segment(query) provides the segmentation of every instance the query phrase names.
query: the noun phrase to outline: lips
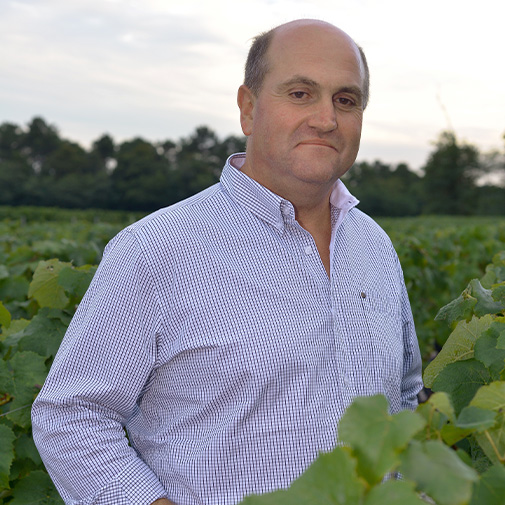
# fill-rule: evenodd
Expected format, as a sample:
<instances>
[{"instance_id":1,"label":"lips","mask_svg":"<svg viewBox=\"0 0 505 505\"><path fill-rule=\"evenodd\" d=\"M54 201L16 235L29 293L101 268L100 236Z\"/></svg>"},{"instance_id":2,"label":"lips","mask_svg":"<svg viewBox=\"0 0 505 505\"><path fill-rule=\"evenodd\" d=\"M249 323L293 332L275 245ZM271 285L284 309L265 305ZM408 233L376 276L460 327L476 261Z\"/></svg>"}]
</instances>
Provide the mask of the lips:
<instances>
[{"instance_id":1,"label":"lips","mask_svg":"<svg viewBox=\"0 0 505 505\"><path fill-rule=\"evenodd\" d=\"M299 145L312 145L316 146L327 147L337 151L336 147L330 143L320 139L313 139L315 140L310 140L304 141L299 143Z\"/></svg>"}]
</instances>

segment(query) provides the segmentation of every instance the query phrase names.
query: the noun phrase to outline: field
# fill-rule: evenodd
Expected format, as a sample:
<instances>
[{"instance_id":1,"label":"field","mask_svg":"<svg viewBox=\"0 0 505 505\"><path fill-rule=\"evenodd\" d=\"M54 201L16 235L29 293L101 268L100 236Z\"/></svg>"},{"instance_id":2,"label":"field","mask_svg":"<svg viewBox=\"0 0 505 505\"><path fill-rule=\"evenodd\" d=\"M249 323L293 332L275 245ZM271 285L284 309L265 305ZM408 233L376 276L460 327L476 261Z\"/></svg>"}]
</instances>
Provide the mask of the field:
<instances>
[{"instance_id":1,"label":"field","mask_svg":"<svg viewBox=\"0 0 505 505\"><path fill-rule=\"evenodd\" d=\"M30 405L42 383L70 319L94 272L106 243L122 228L142 216L138 214L100 211L68 211L46 208L16 208L0 207L0 323L2 330L0 337L0 504L61 503L44 471L30 436ZM435 317L441 307L458 297L472 279L481 278L494 256L505 249L505 218L423 217L417 218L380 219L380 223L392 239L401 261L410 298L425 368L446 342L451 330L446 321L436 321ZM34 488L46 501L33 502Z\"/></svg>"}]
</instances>

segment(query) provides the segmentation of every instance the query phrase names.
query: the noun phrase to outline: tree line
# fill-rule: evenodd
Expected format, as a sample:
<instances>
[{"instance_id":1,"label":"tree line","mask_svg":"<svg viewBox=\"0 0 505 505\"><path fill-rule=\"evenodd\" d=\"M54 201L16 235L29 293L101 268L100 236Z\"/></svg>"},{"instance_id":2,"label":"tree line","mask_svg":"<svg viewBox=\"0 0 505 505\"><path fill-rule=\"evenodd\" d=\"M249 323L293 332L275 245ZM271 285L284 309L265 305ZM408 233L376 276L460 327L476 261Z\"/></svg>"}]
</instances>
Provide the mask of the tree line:
<instances>
[{"instance_id":1,"label":"tree line","mask_svg":"<svg viewBox=\"0 0 505 505\"><path fill-rule=\"evenodd\" d=\"M148 212L186 198L218 181L224 163L229 154L245 150L245 137L229 136L222 140L207 126L198 127L192 134L177 141L168 140L154 143L139 137L118 143L108 134L101 135L88 149L61 137L57 128L40 117L35 117L24 127L6 121L0 125L0 205L23 205L127 210ZM413 172L407 164L390 165L380 161L356 163L343 179L353 194L361 201L360 209L374 216L413 216L423 214L473 215L505 215L505 148L500 152L482 153L473 145L460 141L454 132L444 131L440 135L420 173ZM485 176L494 183L483 183Z\"/></svg>"}]
</instances>

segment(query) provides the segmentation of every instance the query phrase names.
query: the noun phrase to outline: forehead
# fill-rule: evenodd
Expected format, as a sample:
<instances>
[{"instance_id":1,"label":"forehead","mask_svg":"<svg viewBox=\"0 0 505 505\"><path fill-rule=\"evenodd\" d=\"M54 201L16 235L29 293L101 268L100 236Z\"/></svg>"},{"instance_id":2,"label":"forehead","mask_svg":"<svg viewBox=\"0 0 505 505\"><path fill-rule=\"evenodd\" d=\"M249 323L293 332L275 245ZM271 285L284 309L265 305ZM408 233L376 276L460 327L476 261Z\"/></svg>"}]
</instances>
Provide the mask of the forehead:
<instances>
[{"instance_id":1,"label":"forehead","mask_svg":"<svg viewBox=\"0 0 505 505\"><path fill-rule=\"evenodd\" d=\"M276 81L289 79L293 75L305 75L318 82L349 81L345 84L362 86L364 77L364 68L358 48L349 36L334 26L323 24L309 24L309 25L280 27L274 35L267 53L269 71L266 77Z\"/></svg>"}]
</instances>

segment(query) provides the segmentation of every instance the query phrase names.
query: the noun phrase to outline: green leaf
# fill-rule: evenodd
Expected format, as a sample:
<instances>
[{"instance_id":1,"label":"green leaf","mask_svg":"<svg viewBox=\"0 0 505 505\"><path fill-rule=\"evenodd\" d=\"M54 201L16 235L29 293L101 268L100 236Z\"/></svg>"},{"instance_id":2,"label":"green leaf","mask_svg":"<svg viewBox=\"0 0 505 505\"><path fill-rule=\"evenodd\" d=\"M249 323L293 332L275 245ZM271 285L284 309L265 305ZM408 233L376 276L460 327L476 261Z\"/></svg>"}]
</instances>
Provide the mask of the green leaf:
<instances>
[{"instance_id":1,"label":"green leaf","mask_svg":"<svg viewBox=\"0 0 505 505\"><path fill-rule=\"evenodd\" d=\"M426 438L430 439L442 436L442 431L448 426L447 421L455 422L455 414L449 396L443 392L438 392L431 395L428 400L417 407L416 412L423 416L427 424L424 437L417 436L418 439Z\"/></svg>"},{"instance_id":2,"label":"green leaf","mask_svg":"<svg viewBox=\"0 0 505 505\"><path fill-rule=\"evenodd\" d=\"M37 469L24 478L20 479L13 489L13 498L8 505L63 505L63 502L59 496L50 478L46 472Z\"/></svg>"},{"instance_id":3,"label":"green leaf","mask_svg":"<svg viewBox=\"0 0 505 505\"><path fill-rule=\"evenodd\" d=\"M505 334L504 324L495 322L490 327L476 342L474 349L475 358L483 363L490 371L493 379L498 380L502 371L505 367L505 349L497 349L498 339L502 330Z\"/></svg>"},{"instance_id":4,"label":"green leaf","mask_svg":"<svg viewBox=\"0 0 505 505\"><path fill-rule=\"evenodd\" d=\"M505 502L505 466L497 465L489 468L485 473L481 475L479 480L475 485L475 486L470 505L503 505Z\"/></svg>"},{"instance_id":5,"label":"green leaf","mask_svg":"<svg viewBox=\"0 0 505 505\"><path fill-rule=\"evenodd\" d=\"M87 290L92 279L96 271L97 266L86 265L81 267L77 267L69 266L62 269L58 276L58 282L64 289L66 293L81 300Z\"/></svg>"},{"instance_id":6,"label":"green leaf","mask_svg":"<svg viewBox=\"0 0 505 505\"><path fill-rule=\"evenodd\" d=\"M15 454L18 459L28 459L37 465L42 465L42 460L38 451L36 447L32 437L25 433L16 439L15 446Z\"/></svg>"},{"instance_id":7,"label":"green leaf","mask_svg":"<svg viewBox=\"0 0 505 505\"><path fill-rule=\"evenodd\" d=\"M505 323L495 323L496 325L500 325L500 329L499 334L497 338L497 348L500 349L505 349Z\"/></svg>"},{"instance_id":8,"label":"green leaf","mask_svg":"<svg viewBox=\"0 0 505 505\"><path fill-rule=\"evenodd\" d=\"M0 281L9 277L9 272L8 268L4 265L0 265Z\"/></svg>"},{"instance_id":9,"label":"green leaf","mask_svg":"<svg viewBox=\"0 0 505 505\"><path fill-rule=\"evenodd\" d=\"M463 408L457 420L456 425L459 428L480 432L490 428L495 424L496 413L491 410L484 409L473 406L470 406Z\"/></svg>"},{"instance_id":10,"label":"green leaf","mask_svg":"<svg viewBox=\"0 0 505 505\"><path fill-rule=\"evenodd\" d=\"M494 427L481 433L475 433L473 435L484 452L493 464L505 464L505 412L501 412L497 417L497 421Z\"/></svg>"},{"instance_id":11,"label":"green leaf","mask_svg":"<svg viewBox=\"0 0 505 505\"><path fill-rule=\"evenodd\" d=\"M474 318L468 323L464 321L460 321L437 356L427 367L424 373L423 377L426 387L431 388L435 380L441 371L448 365L455 362L472 358L474 354L474 345L476 341L490 326L493 321L492 315L488 315L481 318Z\"/></svg>"},{"instance_id":12,"label":"green leaf","mask_svg":"<svg viewBox=\"0 0 505 505\"><path fill-rule=\"evenodd\" d=\"M459 414L463 407L467 406L481 386L489 383L491 379L489 372L485 366L480 362L474 359L459 361L448 364L438 375L432 386L433 391L444 391L449 395L456 414Z\"/></svg>"},{"instance_id":13,"label":"green leaf","mask_svg":"<svg viewBox=\"0 0 505 505\"><path fill-rule=\"evenodd\" d=\"M29 320L23 319L12 320L8 329L4 330L0 336L0 342L3 341L4 343L3 345L7 348L10 346L17 346L18 341L23 335L23 331L30 322Z\"/></svg>"},{"instance_id":14,"label":"green leaf","mask_svg":"<svg viewBox=\"0 0 505 505\"><path fill-rule=\"evenodd\" d=\"M496 314L504 310L505 305L493 299L492 292L490 289L485 289L481 284L479 280L475 279L470 282L472 294L477 300L474 310L475 315L479 316L483 316L487 314Z\"/></svg>"},{"instance_id":15,"label":"green leaf","mask_svg":"<svg viewBox=\"0 0 505 505\"><path fill-rule=\"evenodd\" d=\"M6 309L2 302L0 300L0 326L3 326L5 330L6 329L9 328L11 321L11 316L10 312Z\"/></svg>"},{"instance_id":16,"label":"green leaf","mask_svg":"<svg viewBox=\"0 0 505 505\"><path fill-rule=\"evenodd\" d=\"M30 408L34 398L44 381L47 374L45 362L45 358L33 352L18 352L8 361L0 360L0 392L6 392L15 399L9 403L9 412L6 417L23 428L29 427L31 423L30 414Z\"/></svg>"},{"instance_id":17,"label":"green leaf","mask_svg":"<svg viewBox=\"0 0 505 505\"><path fill-rule=\"evenodd\" d=\"M470 285L461 293L461 295L440 309L435 318L438 321L446 320L449 325L456 321L463 320L468 321L472 316L474 307L477 303L477 299L471 295L471 288Z\"/></svg>"},{"instance_id":18,"label":"green leaf","mask_svg":"<svg viewBox=\"0 0 505 505\"><path fill-rule=\"evenodd\" d=\"M420 415L410 411L403 411L393 416L388 414L388 403L384 395L374 395L376 396L356 398L346 411L338 426L338 439L351 447L353 452L358 457L358 473L364 477L369 484L375 484L381 481L387 473L393 471L399 463L398 455L407 445L411 438L425 426L425 421Z\"/></svg>"},{"instance_id":19,"label":"green leaf","mask_svg":"<svg viewBox=\"0 0 505 505\"><path fill-rule=\"evenodd\" d=\"M448 424L442 427L441 433L442 439L448 446L452 446L472 433L473 429L467 429L459 428L451 424Z\"/></svg>"},{"instance_id":20,"label":"green leaf","mask_svg":"<svg viewBox=\"0 0 505 505\"><path fill-rule=\"evenodd\" d=\"M454 451L439 441L430 441L424 442L412 441L411 445L401 456L402 463L400 469L403 475L417 483L417 488L429 496L439 505L466 505L471 497L473 483L479 478L476 471L464 464Z\"/></svg>"},{"instance_id":21,"label":"green leaf","mask_svg":"<svg viewBox=\"0 0 505 505\"><path fill-rule=\"evenodd\" d=\"M407 481L393 480L389 480L381 484L373 487L372 487L365 500L363 505L426 505L426 502L421 499L414 488L414 483Z\"/></svg>"},{"instance_id":22,"label":"green leaf","mask_svg":"<svg viewBox=\"0 0 505 505\"><path fill-rule=\"evenodd\" d=\"M492 287L492 296L495 301L500 302L505 305L505 283L501 283Z\"/></svg>"},{"instance_id":23,"label":"green leaf","mask_svg":"<svg viewBox=\"0 0 505 505\"><path fill-rule=\"evenodd\" d=\"M11 464L14 459L14 448L15 434L8 426L0 424L0 491L3 489L9 489L9 477Z\"/></svg>"},{"instance_id":24,"label":"green leaf","mask_svg":"<svg viewBox=\"0 0 505 505\"><path fill-rule=\"evenodd\" d=\"M501 410L505 410L505 381L495 381L488 385L483 386L478 390L469 405L480 408L492 410L499 413Z\"/></svg>"},{"instance_id":25,"label":"green leaf","mask_svg":"<svg viewBox=\"0 0 505 505\"><path fill-rule=\"evenodd\" d=\"M345 448L337 447L332 452L321 454L299 478L295 480L289 488L261 495L251 495L242 500L241 505L330 505L355 505L360 504L364 493L364 484L359 479L356 473L356 462Z\"/></svg>"},{"instance_id":26,"label":"green leaf","mask_svg":"<svg viewBox=\"0 0 505 505\"><path fill-rule=\"evenodd\" d=\"M72 317L58 309L42 308L23 331L23 335L18 343L19 349L23 351L32 351L46 357L50 356L54 357L61 343L63 337Z\"/></svg>"},{"instance_id":27,"label":"green leaf","mask_svg":"<svg viewBox=\"0 0 505 505\"><path fill-rule=\"evenodd\" d=\"M62 262L56 259L45 261L41 261L38 265L34 273L33 278L28 291L28 296L36 300L40 307L63 308L67 305L68 299L65 294L64 288L58 283L58 274L66 267L72 266L71 264Z\"/></svg>"}]
</instances>

